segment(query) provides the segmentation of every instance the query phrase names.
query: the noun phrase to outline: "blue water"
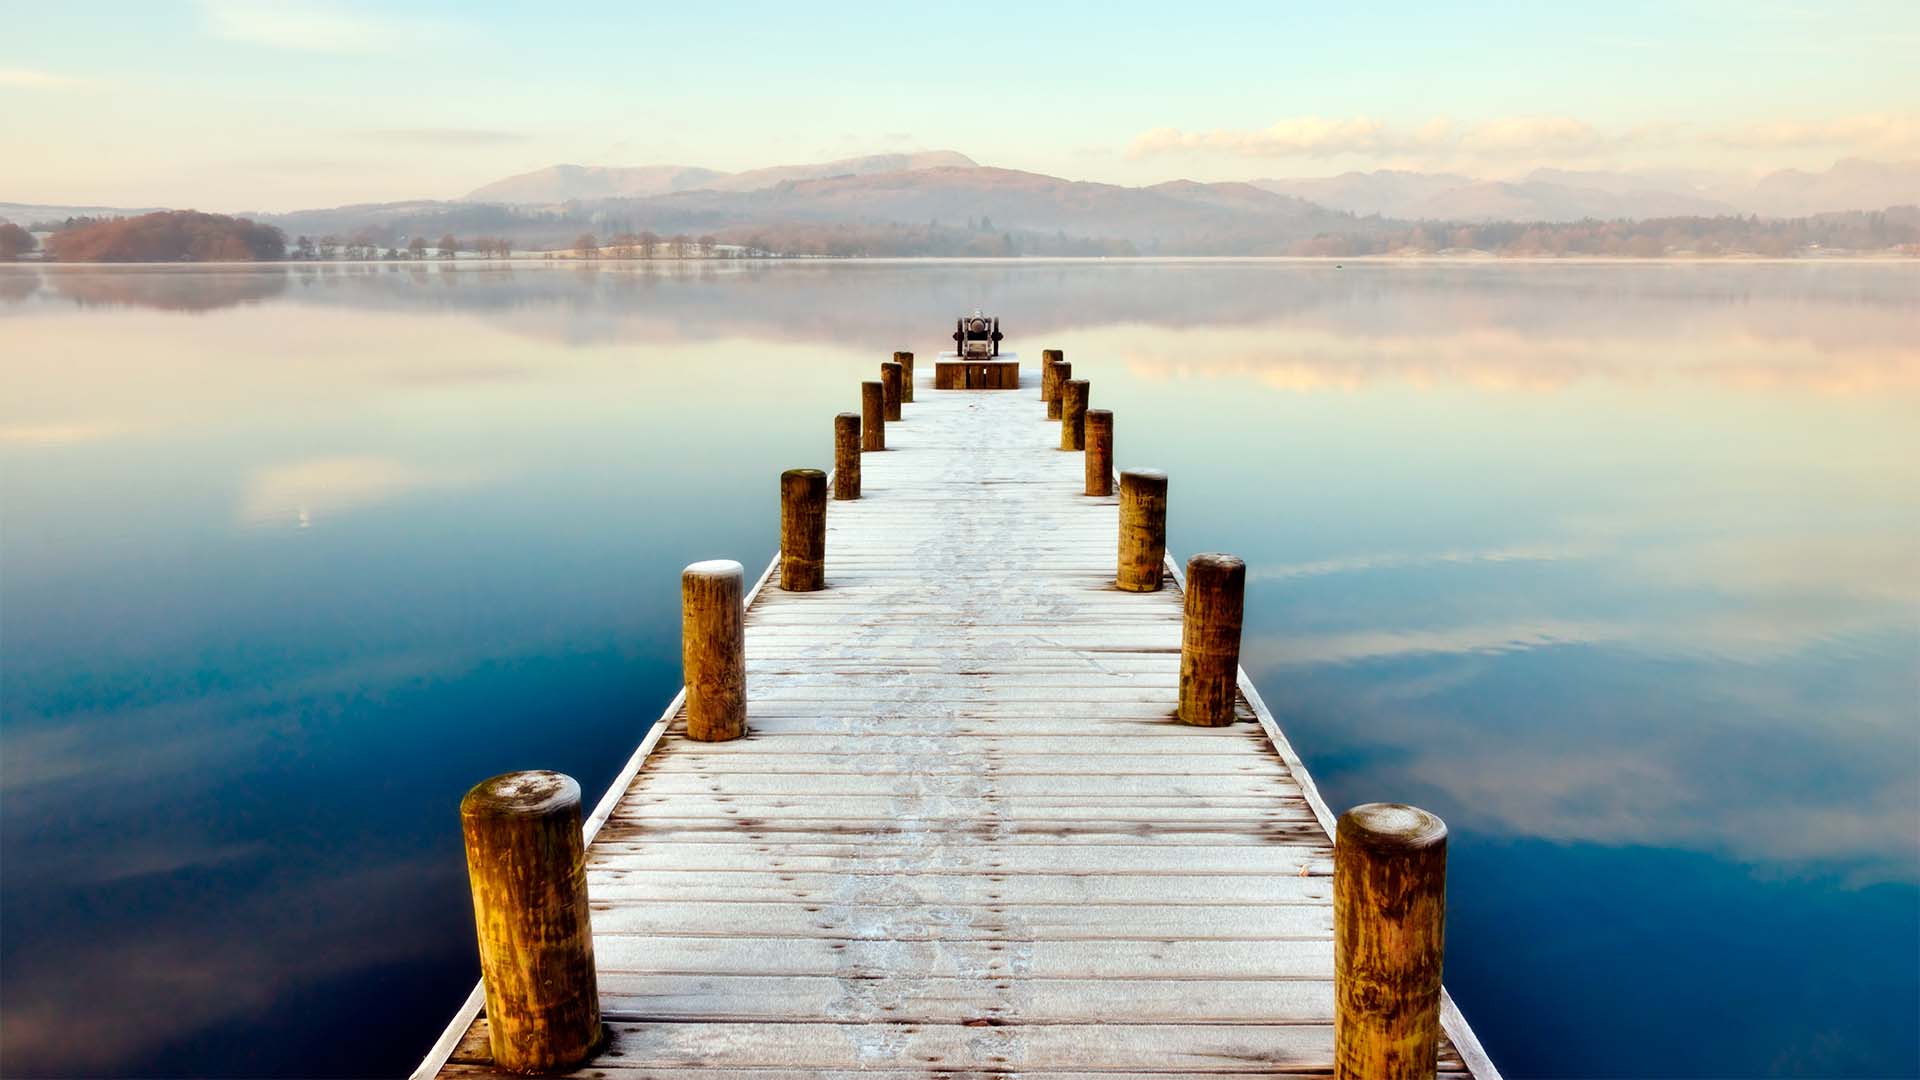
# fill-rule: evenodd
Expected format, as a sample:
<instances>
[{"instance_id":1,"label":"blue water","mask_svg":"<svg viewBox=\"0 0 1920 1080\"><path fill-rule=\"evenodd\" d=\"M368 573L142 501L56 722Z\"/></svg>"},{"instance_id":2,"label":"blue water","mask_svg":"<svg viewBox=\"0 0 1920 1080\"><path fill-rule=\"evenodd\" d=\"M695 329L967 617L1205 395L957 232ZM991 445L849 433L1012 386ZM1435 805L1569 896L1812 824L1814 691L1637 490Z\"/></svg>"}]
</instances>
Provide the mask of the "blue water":
<instances>
[{"instance_id":1,"label":"blue water","mask_svg":"<svg viewBox=\"0 0 1920 1080\"><path fill-rule=\"evenodd\" d=\"M1021 263L665 268L0 268L0 1071L10 1075L394 1075L419 1060L476 975L454 806L472 781L509 768L556 767L601 791L677 686L677 569L701 557L764 565L775 545L777 472L829 459L830 421L893 348L935 352L955 311L998 312L1021 353L1059 346L1115 417L1119 463L1169 469L1173 547L1236 551L1250 562L1246 663L1334 806L1391 798L1433 808L1453 827L1447 982L1507 1076L1920 1076L1920 265Z\"/></svg>"}]
</instances>

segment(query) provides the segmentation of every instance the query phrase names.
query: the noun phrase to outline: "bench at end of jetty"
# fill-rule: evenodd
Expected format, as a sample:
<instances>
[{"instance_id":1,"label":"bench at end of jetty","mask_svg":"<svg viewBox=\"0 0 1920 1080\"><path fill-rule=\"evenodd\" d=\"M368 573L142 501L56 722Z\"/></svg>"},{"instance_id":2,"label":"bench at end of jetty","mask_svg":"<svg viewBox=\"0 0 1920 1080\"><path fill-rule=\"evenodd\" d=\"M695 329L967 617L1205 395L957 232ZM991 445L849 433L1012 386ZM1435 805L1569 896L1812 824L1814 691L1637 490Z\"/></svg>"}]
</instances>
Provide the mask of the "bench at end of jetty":
<instances>
[{"instance_id":1,"label":"bench at end of jetty","mask_svg":"<svg viewBox=\"0 0 1920 1080\"><path fill-rule=\"evenodd\" d=\"M1016 354L1007 353L985 359L962 357L952 353L945 353L936 358L934 388L938 390L1006 390L1017 389L1019 385L1019 362Z\"/></svg>"}]
</instances>

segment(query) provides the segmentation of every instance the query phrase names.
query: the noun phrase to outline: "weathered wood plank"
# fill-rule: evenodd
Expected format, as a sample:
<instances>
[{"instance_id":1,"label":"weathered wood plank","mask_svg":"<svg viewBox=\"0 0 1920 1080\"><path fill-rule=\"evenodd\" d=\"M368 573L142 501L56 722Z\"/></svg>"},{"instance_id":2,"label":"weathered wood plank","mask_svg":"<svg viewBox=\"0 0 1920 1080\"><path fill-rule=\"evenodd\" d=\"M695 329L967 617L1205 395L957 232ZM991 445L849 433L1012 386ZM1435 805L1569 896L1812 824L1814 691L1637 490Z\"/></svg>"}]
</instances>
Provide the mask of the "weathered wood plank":
<instances>
[{"instance_id":1,"label":"weathered wood plank","mask_svg":"<svg viewBox=\"0 0 1920 1080\"><path fill-rule=\"evenodd\" d=\"M942 1074L971 1069L996 1074L1033 1068L1052 1075L1075 1069L1108 1073L1304 1074L1327 1073L1331 1067L1333 1030L1330 1023L1262 1024L999 1024L980 1016L977 1023L938 1024L854 1023L778 1023L613 1021L609 1048L586 1074L614 1076L606 1067L611 1062L628 1075L643 1069L741 1069L774 1065L799 1075L821 1075L803 1070L859 1070L866 1065L892 1062ZM477 1064L481 1040L462 1045L459 1061Z\"/></svg>"},{"instance_id":2,"label":"weathered wood plank","mask_svg":"<svg viewBox=\"0 0 1920 1080\"><path fill-rule=\"evenodd\" d=\"M1183 905L1236 905L1290 902L1331 904L1330 867L1305 875L1295 871L1265 875L1126 874L1122 873L1013 875L917 875L878 871L844 872L616 870L589 872L589 889L596 901L690 902L700 900L793 900L817 903L843 902L853 896L869 904L885 899L907 904L984 905L999 903Z\"/></svg>"}]
</instances>

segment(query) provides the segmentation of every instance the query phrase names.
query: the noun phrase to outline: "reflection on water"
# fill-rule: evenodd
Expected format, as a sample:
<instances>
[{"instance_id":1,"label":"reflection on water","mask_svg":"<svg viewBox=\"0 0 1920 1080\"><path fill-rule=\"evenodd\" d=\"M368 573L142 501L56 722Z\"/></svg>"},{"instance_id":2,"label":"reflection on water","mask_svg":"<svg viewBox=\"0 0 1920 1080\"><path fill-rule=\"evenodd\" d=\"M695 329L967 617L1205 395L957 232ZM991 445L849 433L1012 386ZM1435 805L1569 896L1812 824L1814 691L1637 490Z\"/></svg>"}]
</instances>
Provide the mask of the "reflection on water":
<instances>
[{"instance_id":1,"label":"reflection on water","mask_svg":"<svg viewBox=\"0 0 1920 1080\"><path fill-rule=\"evenodd\" d=\"M1117 416L1119 459L1172 471L1174 547L1239 551L1251 564L1246 661L1335 805L1391 797L1429 804L1455 827L1448 982L1508 1075L1914 1075L1920 988L1920 733L1913 688L1920 661L1920 269L1911 264L1613 265L1028 262L569 268L496 264L217 268L0 268L0 452L5 484L0 697L0 1002L5 1073L393 1073L415 1061L474 975L453 805L468 782L508 767L560 767L600 790L675 688L676 569L699 557L763 564L774 545L773 476L826 458L828 418L890 349L934 350L953 310L997 311L1024 354L1061 346Z\"/></svg>"}]
</instances>

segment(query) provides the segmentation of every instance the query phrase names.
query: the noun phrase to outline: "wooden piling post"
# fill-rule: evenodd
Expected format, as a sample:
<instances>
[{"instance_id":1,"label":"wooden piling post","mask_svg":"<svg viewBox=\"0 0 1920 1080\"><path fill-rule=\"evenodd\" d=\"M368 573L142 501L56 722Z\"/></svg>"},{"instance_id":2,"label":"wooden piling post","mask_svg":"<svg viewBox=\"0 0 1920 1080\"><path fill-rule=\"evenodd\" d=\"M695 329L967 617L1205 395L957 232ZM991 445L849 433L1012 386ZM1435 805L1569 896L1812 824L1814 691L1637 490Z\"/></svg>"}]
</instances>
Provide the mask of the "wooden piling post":
<instances>
[{"instance_id":1,"label":"wooden piling post","mask_svg":"<svg viewBox=\"0 0 1920 1080\"><path fill-rule=\"evenodd\" d=\"M1050 399L1051 375L1048 370L1051 365L1064 359L1063 351L1056 349L1043 349L1041 360L1041 397L1043 402Z\"/></svg>"},{"instance_id":2,"label":"wooden piling post","mask_svg":"<svg viewBox=\"0 0 1920 1080\"><path fill-rule=\"evenodd\" d=\"M683 664L686 693L686 736L697 741L725 741L741 737L746 732L744 608L744 573L740 563L729 560L711 560L688 565L682 574Z\"/></svg>"},{"instance_id":3,"label":"wooden piling post","mask_svg":"<svg viewBox=\"0 0 1920 1080\"><path fill-rule=\"evenodd\" d=\"M885 422L884 395L882 383L878 381L866 381L861 384L862 392L862 451L880 451L885 449L884 426Z\"/></svg>"},{"instance_id":4,"label":"wooden piling post","mask_svg":"<svg viewBox=\"0 0 1920 1080\"><path fill-rule=\"evenodd\" d=\"M1060 446L1062 450L1077 451L1084 449L1084 423L1090 396L1090 383L1085 380L1070 380L1063 383L1061 389L1061 416L1062 422Z\"/></svg>"},{"instance_id":5,"label":"wooden piling post","mask_svg":"<svg viewBox=\"0 0 1920 1080\"><path fill-rule=\"evenodd\" d=\"M1193 555L1187 565L1179 690L1178 719L1195 726L1223 726L1233 723L1244 607L1245 565L1242 559L1228 554L1208 553Z\"/></svg>"},{"instance_id":6,"label":"wooden piling post","mask_svg":"<svg viewBox=\"0 0 1920 1080\"><path fill-rule=\"evenodd\" d=\"M1139 592L1156 591L1161 588L1164 561L1168 481L1166 472L1149 469L1130 469L1122 472L1120 478L1119 531L1119 554L1116 584L1122 590Z\"/></svg>"},{"instance_id":7,"label":"wooden piling post","mask_svg":"<svg viewBox=\"0 0 1920 1080\"><path fill-rule=\"evenodd\" d=\"M474 786L462 800L460 810L482 972L491 1053L496 1067L518 1073L562 1073L590 1058L603 1041L585 870L579 787L573 779L552 771L527 771L499 775Z\"/></svg>"},{"instance_id":8,"label":"wooden piling post","mask_svg":"<svg viewBox=\"0 0 1920 1080\"><path fill-rule=\"evenodd\" d=\"M903 403L912 403L914 399L913 389L914 375L914 354L910 351L895 351L892 359L902 365L901 399Z\"/></svg>"},{"instance_id":9,"label":"wooden piling post","mask_svg":"<svg viewBox=\"0 0 1920 1080\"><path fill-rule=\"evenodd\" d=\"M837 500L851 500L860 498L861 480L860 464L861 446L861 418L857 413L845 412L835 415L834 428L835 461L833 498Z\"/></svg>"},{"instance_id":10,"label":"wooden piling post","mask_svg":"<svg viewBox=\"0 0 1920 1080\"><path fill-rule=\"evenodd\" d=\"M826 474L817 468L787 469L781 476L781 558L780 587L785 591L816 591L824 588L824 572L826 505Z\"/></svg>"},{"instance_id":11,"label":"wooden piling post","mask_svg":"<svg viewBox=\"0 0 1920 1080\"><path fill-rule=\"evenodd\" d=\"M883 402L886 421L893 422L901 420L901 395L903 368L900 363L891 361L881 363L881 382L883 389Z\"/></svg>"},{"instance_id":12,"label":"wooden piling post","mask_svg":"<svg viewBox=\"0 0 1920 1080\"><path fill-rule=\"evenodd\" d=\"M1085 494L1089 496L1108 496L1113 493L1112 414L1110 410L1088 409L1084 419L1085 481Z\"/></svg>"},{"instance_id":13,"label":"wooden piling post","mask_svg":"<svg viewBox=\"0 0 1920 1080\"><path fill-rule=\"evenodd\" d=\"M1442 974L1447 830L1443 820L1425 810L1401 804L1374 803L1355 807L1340 817L1336 830L1334 868L1335 974L1335 1076L1344 1080L1429 1080L1436 1076Z\"/></svg>"},{"instance_id":14,"label":"wooden piling post","mask_svg":"<svg viewBox=\"0 0 1920 1080\"><path fill-rule=\"evenodd\" d=\"M1046 406L1048 419L1061 419L1063 404L1063 384L1071 379L1071 363L1059 361L1043 368L1043 386L1047 394ZM1046 382L1050 374L1051 383Z\"/></svg>"}]
</instances>

